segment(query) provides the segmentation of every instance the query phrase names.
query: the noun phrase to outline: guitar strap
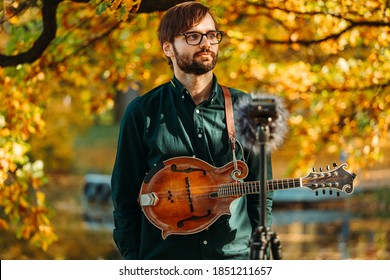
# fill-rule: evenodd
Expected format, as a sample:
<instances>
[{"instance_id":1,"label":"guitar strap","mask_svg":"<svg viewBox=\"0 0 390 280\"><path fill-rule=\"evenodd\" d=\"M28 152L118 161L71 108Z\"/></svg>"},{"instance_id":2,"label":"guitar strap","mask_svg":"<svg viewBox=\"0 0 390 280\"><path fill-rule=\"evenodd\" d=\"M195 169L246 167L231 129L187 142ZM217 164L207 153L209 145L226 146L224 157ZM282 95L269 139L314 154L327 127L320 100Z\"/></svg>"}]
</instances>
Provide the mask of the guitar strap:
<instances>
[{"instance_id":1,"label":"guitar strap","mask_svg":"<svg viewBox=\"0 0 390 280\"><path fill-rule=\"evenodd\" d=\"M231 174L231 175L234 180L240 181L242 180L237 177L241 174L241 172L238 168L238 166L236 156L236 132L234 122L234 114L232 102L231 94L229 90L226 86L221 86L224 95L225 105L225 113L226 123L229 140L231 146L232 152L233 157L234 169Z\"/></svg>"},{"instance_id":2,"label":"guitar strap","mask_svg":"<svg viewBox=\"0 0 390 280\"><path fill-rule=\"evenodd\" d=\"M225 86L220 85L223 91L225 103L225 113L227 130L230 144L233 151L235 150L236 138L236 133L234 123L234 115L232 101L230 90Z\"/></svg>"}]
</instances>

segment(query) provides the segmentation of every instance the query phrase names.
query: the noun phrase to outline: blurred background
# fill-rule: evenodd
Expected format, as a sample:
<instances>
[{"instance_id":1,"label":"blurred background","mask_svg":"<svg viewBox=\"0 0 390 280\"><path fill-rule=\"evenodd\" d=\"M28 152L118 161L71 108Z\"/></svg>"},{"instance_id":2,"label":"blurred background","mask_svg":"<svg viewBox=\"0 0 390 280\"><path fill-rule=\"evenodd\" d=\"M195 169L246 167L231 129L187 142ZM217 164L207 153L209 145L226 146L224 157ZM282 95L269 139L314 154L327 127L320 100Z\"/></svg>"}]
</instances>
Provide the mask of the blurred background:
<instances>
[{"instance_id":1,"label":"blurred background","mask_svg":"<svg viewBox=\"0 0 390 280\"><path fill-rule=\"evenodd\" d=\"M121 259L112 240L112 207L110 195L110 175L114 161L120 120L126 105L135 97L170 79L172 74L160 49L155 30L164 11L180 1L90 0L0 0L0 259ZM347 163L346 171L357 174L353 195L317 194L309 189L275 191L273 230L280 236L284 259L390 259L390 136L389 132L390 116L390 9L388 1L273 1L248 0L232 1L214 0L201 2L213 7L226 34L220 46L219 62L215 70L220 83L252 92L264 92L281 96L290 112L288 137L281 149L273 153L273 171L275 179L304 177L329 165Z\"/></svg>"}]
</instances>

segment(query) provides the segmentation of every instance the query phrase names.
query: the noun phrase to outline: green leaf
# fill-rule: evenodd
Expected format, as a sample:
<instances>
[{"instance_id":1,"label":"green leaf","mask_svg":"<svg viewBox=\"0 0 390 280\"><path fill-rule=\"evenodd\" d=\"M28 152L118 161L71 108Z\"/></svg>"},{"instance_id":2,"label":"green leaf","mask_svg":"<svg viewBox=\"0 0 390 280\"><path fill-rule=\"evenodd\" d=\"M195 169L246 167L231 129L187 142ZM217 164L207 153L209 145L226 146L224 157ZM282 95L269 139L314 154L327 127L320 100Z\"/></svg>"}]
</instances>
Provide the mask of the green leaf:
<instances>
[{"instance_id":1,"label":"green leaf","mask_svg":"<svg viewBox=\"0 0 390 280\"><path fill-rule=\"evenodd\" d=\"M102 14L106 11L109 6L110 5L106 2L101 2L101 3L97 5L96 11L97 15L101 15Z\"/></svg>"}]
</instances>

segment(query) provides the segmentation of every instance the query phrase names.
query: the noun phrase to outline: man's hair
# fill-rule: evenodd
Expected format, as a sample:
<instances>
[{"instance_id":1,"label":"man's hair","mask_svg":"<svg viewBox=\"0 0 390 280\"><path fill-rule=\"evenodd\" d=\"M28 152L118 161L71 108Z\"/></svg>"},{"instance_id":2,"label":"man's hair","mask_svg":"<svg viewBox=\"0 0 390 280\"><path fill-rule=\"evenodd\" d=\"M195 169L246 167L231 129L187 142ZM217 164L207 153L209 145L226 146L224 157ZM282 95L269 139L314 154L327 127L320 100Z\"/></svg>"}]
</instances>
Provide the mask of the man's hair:
<instances>
[{"instance_id":1,"label":"man's hair","mask_svg":"<svg viewBox=\"0 0 390 280\"><path fill-rule=\"evenodd\" d=\"M161 46L163 46L164 42L173 42L175 37L184 32L188 30L199 23L207 14L210 14L215 24L216 30L219 30L219 25L214 15L210 12L210 8L205 6L200 3L193 1L189 1L177 5L169 9L164 16L161 21L157 31L158 32L158 36Z\"/></svg>"}]
</instances>

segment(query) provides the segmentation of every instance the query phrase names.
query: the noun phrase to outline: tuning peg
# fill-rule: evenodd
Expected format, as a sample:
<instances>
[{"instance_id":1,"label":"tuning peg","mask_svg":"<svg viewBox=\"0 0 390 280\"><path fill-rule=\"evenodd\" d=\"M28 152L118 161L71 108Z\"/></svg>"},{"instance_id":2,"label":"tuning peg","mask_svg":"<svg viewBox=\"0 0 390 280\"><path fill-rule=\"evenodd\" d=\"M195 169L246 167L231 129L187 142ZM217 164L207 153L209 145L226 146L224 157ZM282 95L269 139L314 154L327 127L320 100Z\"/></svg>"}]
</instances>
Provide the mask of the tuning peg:
<instances>
[{"instance_id":1,"label":"tuning peg","mask_svg":"<svg viewBox=\"0 0 390 280\"><path fill-rule=\"evenodd\" d=\"M333 167L337 167L337 163L333 163Z\"/></svg>"},{"instance_id":2,"label":"tuning peg","mask_svg":"<svg viewBox=\"0 0 390 280\"><path fill-rule=\"evenodd\" d=\"M322 191L322 192L324 196L326 192L324 188Z\"/></svg>"},{"instance_id":3,"label":"tuning peg","mask_svg":"<svg viewBox=\"0 0 390 280\"><path fill-rule=\"evenodd\" d=\"M330 170L330 166L328 165L327 164L326 168L329 172Z\"/></svg>"},{"instance_id":4,"label":"tuning peg","mask_svg":"<svg viewBox=\"0 0 390 280\"><path fill-rule=\"evenodd\" d=\"M329 192L330 195L334 194L333 193L332 189L330 189Z\"/></svg>"},{"instance_id":5,"label":"tuning peg","mask_svg":"<svg viewBox=\"0 0 390 280\"><path fill-rule=\"evenodd\" d=\"M316 171L315 167L312 168L313 172L317 172Z\"/></svg>"},{"instance_id":6,"label":"tuning peg","mask_svg":"<svg viewBox=\"0 0 390 280\"><path fill-rule=\"evenodd\" d=\"M317 197L318 195L318 191L316 189L315 194Z\"/></svg>"},{"instance_id":7,"label":"tuning peg","mask_svg":"<svg viewBox=\"0 0 390 280\"><path fill-rule=\"evenodd\" d=\"M323 172L323 170L321 166L320 168L320 172Z\"/></svg>"},{"instance_id":8,"label":"tuning peg","mask_svg":"<svg viewBox=\"0 0 390 280\"><path fill-rule=\"evenodd\" d=\"M338 191L337 194L338 198L340 195L340 193Z\"/></svg>"}]
</instances>

